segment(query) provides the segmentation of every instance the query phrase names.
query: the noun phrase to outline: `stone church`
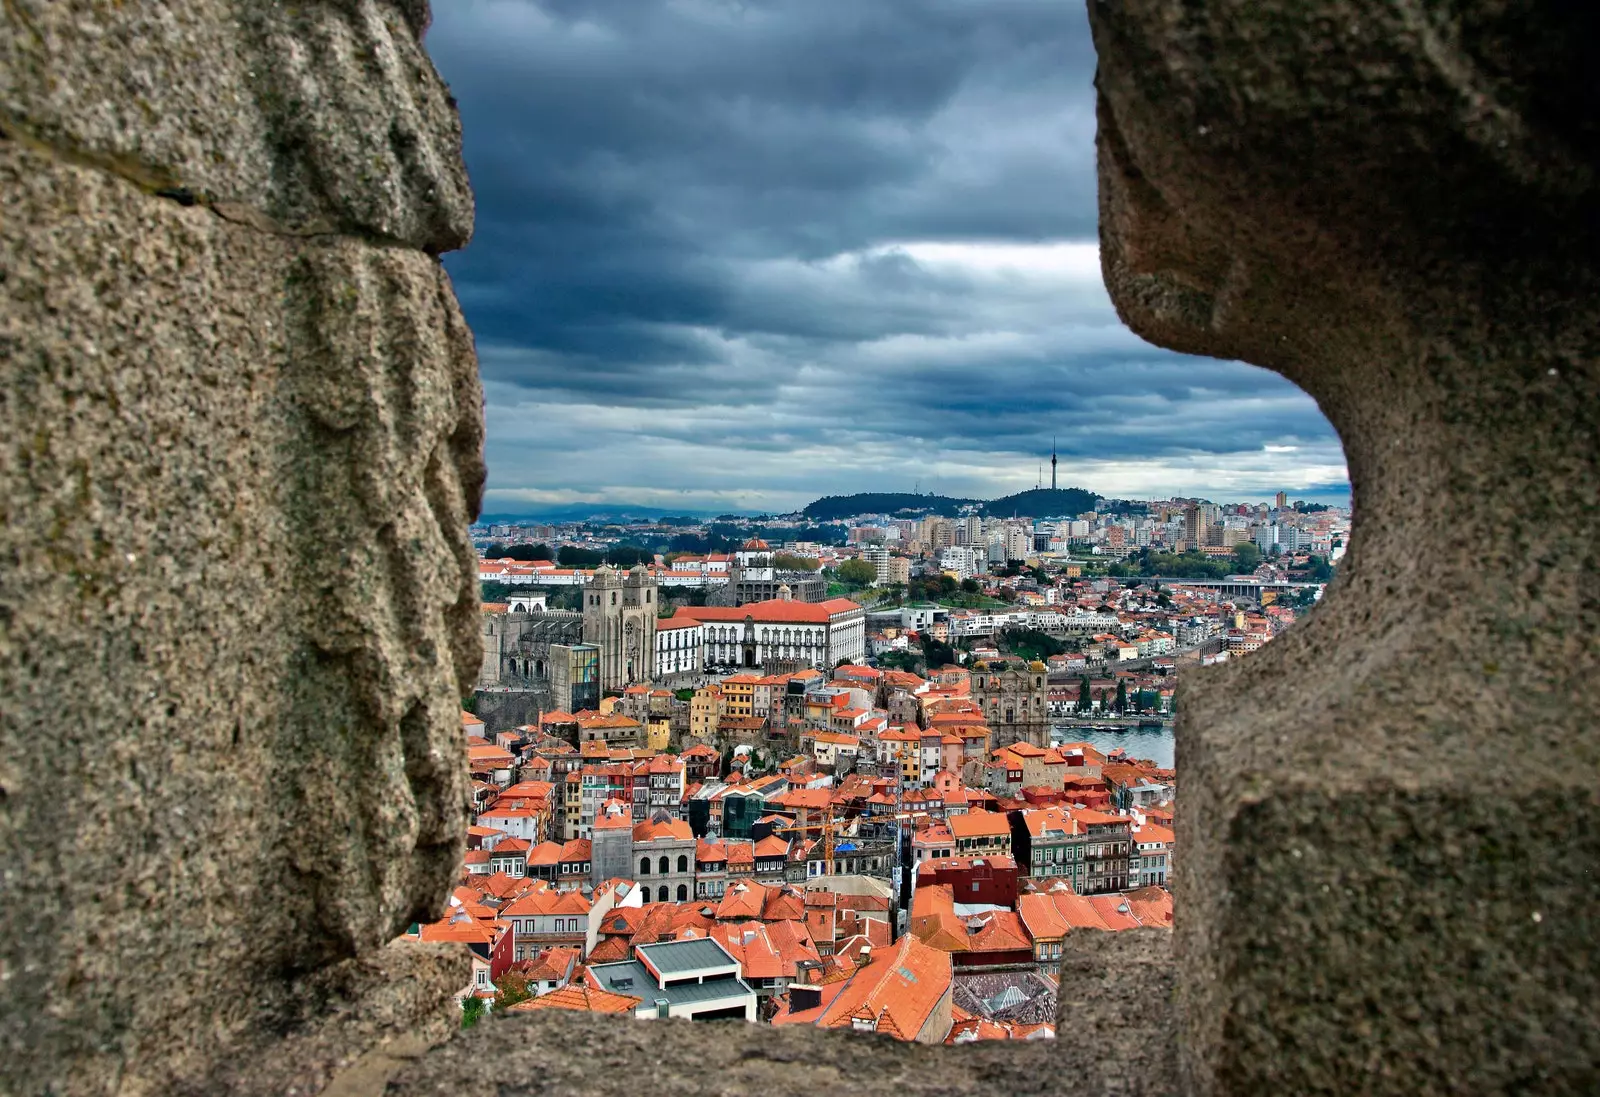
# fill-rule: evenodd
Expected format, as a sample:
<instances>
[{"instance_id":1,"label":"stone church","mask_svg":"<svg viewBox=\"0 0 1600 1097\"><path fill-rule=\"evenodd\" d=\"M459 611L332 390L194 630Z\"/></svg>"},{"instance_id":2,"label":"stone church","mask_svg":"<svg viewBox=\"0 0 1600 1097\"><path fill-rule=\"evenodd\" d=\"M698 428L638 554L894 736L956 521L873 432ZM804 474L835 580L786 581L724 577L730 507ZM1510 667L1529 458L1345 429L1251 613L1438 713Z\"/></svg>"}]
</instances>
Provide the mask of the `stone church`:
<instances>
[{"instance_id":1,"label":"stone church","mask_svg":"<svg viewBox=\"0 0 1600 1097\"><path fill-rule=\"evenodd\" d=\"M1019 660L998 660L976 663L972 675L972 696L980 705L993 735L993 745L997 747L1022 742L1041 747L1049 747L1049 723L1047 713L1047 678L1045 668L1041 663L1024 663Z\"/></svg>"},{"instance_id":2,"label":"stone church","mask_svg":"<svg viewBox=\"0 0 1600 1097\"><path fill-rule=\"evenodd\" d=\"M776 568L775 553L767 542L758 538L752 538L736 551L725 590L709 600L707 604L735 606L774 600L780 598L780 589L786 588L788 597L795 601L809 603L821 603L826 597L826 581L817 573Z\"/></svg>"},{"instance_id":3,"label":"stone church","mask_svg":"<svg viewBox=\"0 0 1600 1097\"><path fill-rule=\"evenodd\" d=\"M599 568L586 589L582 614L582 640L600 648L600 691L620 691L633 682L649 681L655 669L658 585L643 565L636 565L624 577L608 565Z\"/></svg>"}]
</instances>

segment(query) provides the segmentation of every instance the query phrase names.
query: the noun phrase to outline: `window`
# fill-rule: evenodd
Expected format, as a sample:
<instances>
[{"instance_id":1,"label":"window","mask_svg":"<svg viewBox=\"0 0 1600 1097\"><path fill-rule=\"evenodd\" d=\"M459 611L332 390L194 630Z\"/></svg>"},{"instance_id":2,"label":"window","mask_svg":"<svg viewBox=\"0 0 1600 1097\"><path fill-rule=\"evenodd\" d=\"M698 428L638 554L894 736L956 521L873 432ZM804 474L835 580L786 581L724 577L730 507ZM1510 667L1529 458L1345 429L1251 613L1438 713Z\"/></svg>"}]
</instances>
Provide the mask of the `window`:
<instances>
[{"instance_id":1,"label":"window","mask_svg":"<svg viewBox=\"0 0 1600 1097\"><path fill-rule=\"evenodd\" d=\"M680 884L677 888L677 901L683 901L687 900L688 896L687 886Z\"/></svg>"},{"instance_id":2,"label":"window","mask_svg":"<svg viewBox=\"0 0 1600 1097\"><path fill-rule=\"evenodd\" d=\"M688 871L688 864L686 856L680 855L677 864L677 870L680 874Z\"/></svg>"},{"instance_id":3,"label":"window","mask_svg":"<svg viewBox=\"0 0 1600 1097\"><path fill-rule=\"evenodd\" d=\"M639 868L639 872L641 876L648 875L650 872L650 862L648 856L640 859Z\"/></svg>"},{"instance_id":4,"label":"window","mask_svg":"<svg viewBox=\"0 0 1600 1097\"><path fill-rule=\"evenodd\" d=\"M659 858L659 874L665 875L670 872L670 862L668 857L664 855Z\"/></svg>"}]
</instances>

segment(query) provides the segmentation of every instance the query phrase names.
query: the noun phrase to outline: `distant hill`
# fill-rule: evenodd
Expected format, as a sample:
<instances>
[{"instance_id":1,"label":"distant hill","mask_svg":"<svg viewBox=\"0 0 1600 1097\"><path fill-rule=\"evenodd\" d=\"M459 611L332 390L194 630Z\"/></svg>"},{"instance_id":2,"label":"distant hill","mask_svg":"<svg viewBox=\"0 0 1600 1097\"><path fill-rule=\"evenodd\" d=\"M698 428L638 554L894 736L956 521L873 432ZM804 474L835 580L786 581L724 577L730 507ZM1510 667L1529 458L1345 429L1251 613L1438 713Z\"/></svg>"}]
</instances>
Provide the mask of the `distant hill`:
<instances>
[{"instance_id":1,"label":"distant hill","mask_svg":"<svg viewBox=\"0 0 1600 1097\"><path fill-rule=\"evenodd\" d=\"M1072 516L1094 509L1098 497L1095 493L1079 488L1060 489L1035 489L1003 497L984 504L983 513L987 516L1004 518L1013 516L1030 517Z\"/></svg>"},{"instance_id":2,"label":"distant hill","mask_svg":"<svg viewBox=\"0 0 1600 1097\"><path fill-rule=\"evenodd\" d=\"M961 506L981 503L981 500L955 498L929 494L901 493L860 493L851 495L824 497L811 503L801 512L806 518L818 521L835 521L841 518L859 514L893 514L900 511L912 511L950 516L956 514Z\"/></svg>"},{"instance_id":3,"label":"distant hill","mask_svg":"<svg viewBox=\"0 0 1600 1097\"><path fill-rule=\"evenodd\" d=\"M1036 489L1010 495L991 501L909 493L862 493L821 498L810 504L801 512L806 518L817 521L833 521L859 514L891 514L904 511L952 516L963 506L979 505L983 514L995 517L1037 517L1073 515L1093 509L1098 498L1095 493L1079 488L1058 489Z\"/></svg>"}]
</instances>

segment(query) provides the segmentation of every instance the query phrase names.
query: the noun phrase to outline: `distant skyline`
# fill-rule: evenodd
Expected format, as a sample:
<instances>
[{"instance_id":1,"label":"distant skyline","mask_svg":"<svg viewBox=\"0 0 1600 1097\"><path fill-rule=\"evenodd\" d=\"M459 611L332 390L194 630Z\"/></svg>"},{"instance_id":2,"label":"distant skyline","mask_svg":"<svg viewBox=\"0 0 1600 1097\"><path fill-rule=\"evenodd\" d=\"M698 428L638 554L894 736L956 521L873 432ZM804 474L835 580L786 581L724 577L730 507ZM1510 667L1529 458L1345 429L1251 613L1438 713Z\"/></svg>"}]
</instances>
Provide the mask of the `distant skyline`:
<instances>
[{"instance_id":1,"label":"distant skyline","mask_svg":"<svg viewBox=\"0 0 1600 1097\"><path fill-rule=\"evenodd\" d=\"M467 250L444 257L481 354L488 424L486 513L513 514L584 505L712 512L789 512L822 495L914 490L993 499L1048 481L1051 437L1059 443L1058 483L1116 497L1201 496L1232 503L1290 497L1342 503L1349 493L1342 447L1311 399L1279 376L1238 363L1180 356L1146 345L1119 323L1100 280L1095 221L1093 59L1083 7L1049 0L885 0L869 5L768 3L757 0L455 0L436 6L427 45L460 105L477 208L477 234Z\"/></svg>"}]
</instances>

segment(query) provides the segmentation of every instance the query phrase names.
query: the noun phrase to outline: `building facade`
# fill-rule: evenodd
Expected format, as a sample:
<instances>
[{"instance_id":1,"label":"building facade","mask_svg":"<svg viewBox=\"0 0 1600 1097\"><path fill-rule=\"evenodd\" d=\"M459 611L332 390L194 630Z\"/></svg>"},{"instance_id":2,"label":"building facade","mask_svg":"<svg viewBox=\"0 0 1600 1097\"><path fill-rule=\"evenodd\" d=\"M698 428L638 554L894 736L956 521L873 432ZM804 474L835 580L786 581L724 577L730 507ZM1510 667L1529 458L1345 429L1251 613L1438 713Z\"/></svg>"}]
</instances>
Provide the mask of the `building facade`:
<instances>
[{"instance_id":1,"label":"building facade","mask_svg":"<svg viewBox=\"0 0 1600 1097\"><path fill-rule=\"evenodd\" d=\"M734 607L680 607L674 619L697 620L702 626L705 666L756 669L786 662L828 670L842 661L858 662L865 657L865 610L849 599L831 599L818 603L805 603L782 597L773 600Z\"/></svg>"},{"instance_id":2,"label":"building facade","mask_svg":"<svg viewBox=\"0 0 1600 1097\"><path fill-rule=\"evenodd\" d=\"M1021 742L1047 748L1049 731L1047 700L1047 674L1043 664L1012 662L1001 664L987 664L979 662L972 673L972 695L980 706L993 735L993 745L1000 747Z\"/></svg>"},{"instance_id":3,"label":"building facade","mask_svg":"<svg viewBox=\"0 0 1600 1097\"><path fill-rule=\"evenodd\" d=\"M599 677L601 692L620 692L629 684L649 680L656 670L658 586L643 565L632 568L624 578L610 567L600 567L585 590L582 623L582 640L599 648Z\"/></svg>"}]
</instances>

